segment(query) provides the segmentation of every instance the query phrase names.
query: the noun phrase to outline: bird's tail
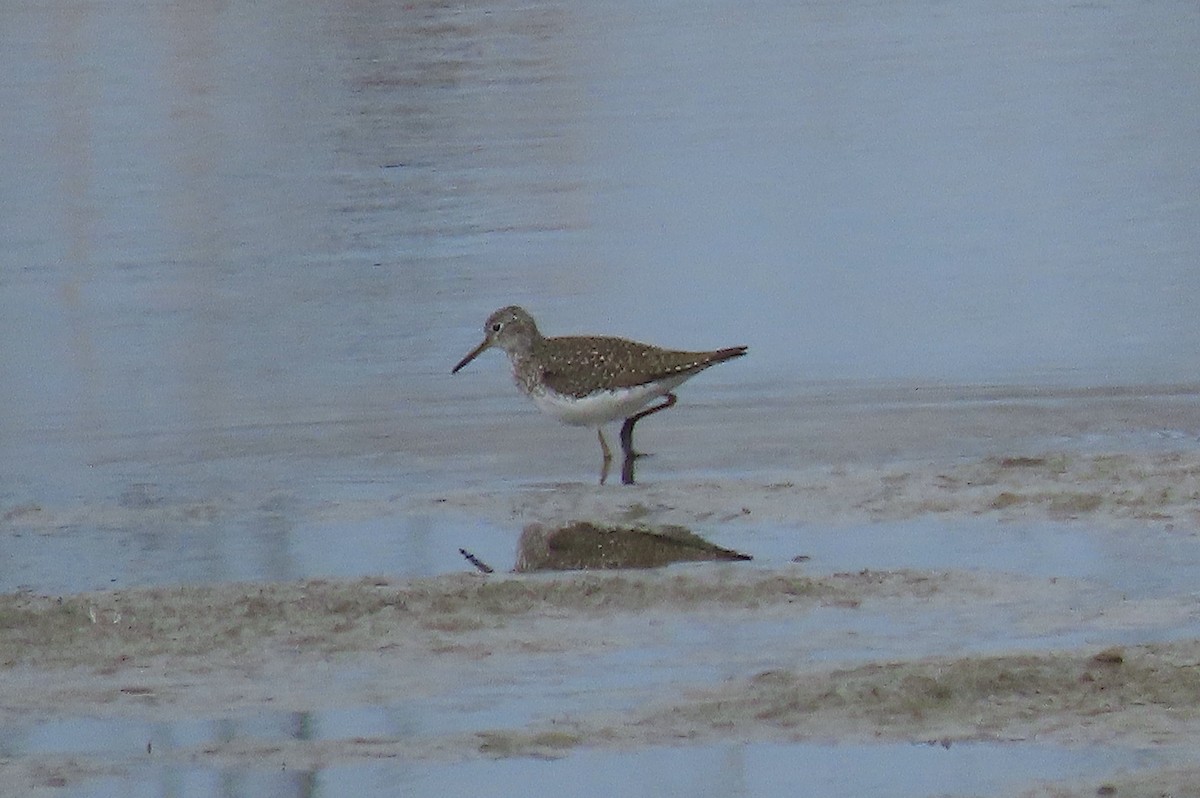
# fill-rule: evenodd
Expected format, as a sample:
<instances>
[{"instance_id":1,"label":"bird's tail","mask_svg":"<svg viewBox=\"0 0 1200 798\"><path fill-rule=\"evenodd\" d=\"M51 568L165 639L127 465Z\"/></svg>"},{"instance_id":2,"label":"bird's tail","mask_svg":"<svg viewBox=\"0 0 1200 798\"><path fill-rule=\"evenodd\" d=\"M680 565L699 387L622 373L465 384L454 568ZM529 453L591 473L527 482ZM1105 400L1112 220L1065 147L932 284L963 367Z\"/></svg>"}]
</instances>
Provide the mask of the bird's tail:
<instances>
[{"instance_id":1,"label":"bird's tail","mask_svg":"<svg viewBox=\"0 0 1200 798\"><path fill-rule=\"evenodd\" d=\"M734 347L718 350L712 353L711 359L710 363L718 363L745 355L748 350L748 346L736 346Z\"/></svg>"}]
</instances>

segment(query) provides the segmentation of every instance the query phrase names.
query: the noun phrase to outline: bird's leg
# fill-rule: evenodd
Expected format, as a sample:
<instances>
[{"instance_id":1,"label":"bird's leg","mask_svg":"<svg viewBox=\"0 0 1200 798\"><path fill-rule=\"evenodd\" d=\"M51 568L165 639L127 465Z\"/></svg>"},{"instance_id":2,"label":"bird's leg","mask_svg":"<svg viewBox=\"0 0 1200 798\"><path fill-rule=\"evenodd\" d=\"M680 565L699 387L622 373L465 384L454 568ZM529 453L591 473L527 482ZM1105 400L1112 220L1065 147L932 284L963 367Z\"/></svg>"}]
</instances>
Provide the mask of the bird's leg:
<instances>
[{"instance_id":1,"label":"bird's leg","mask_svg":"<svg viewBox=\"0 0 1200 798\"><path fill-rule=\"evenodd\" d=\"M601 447L604 462L610 462L612 458L611 452L602 431L599 427L597 430L599 442Z\"/></svg>"},{"instance_id":2,"label":"bird's leg","mask_svg":"<svg viewBox=\"0 0 1200 798\"><path fill-rule=\"evenodd\" d=\"M620 439L626 461L643 455L633 450L632 437L634 425L641 419L645 417L669 408L675 405L677 398L673 393L666 393L663 403L637 413L625 419L620 432Z\"/></svg>"},{"instance_id":3,"label":"bird's leg","mask_svg":"<svg viewBox=\"0 0 1200 798\"><path fill-rule=\"evenodd\" d=\"M611 452L605 439L602 429L597 428L598 437L602 451L603 457L600 481L601 486L605 483L608 473L612 458Z\"/></svg>"},{"instance_id":4,"label":"bird's leg","mask_svg":"<svg viewBox=\"0 0 1200 798\"><path fill-rule=\"evenodd\" d=\"M631 485L635 484L634 472L636 460L635 455L626 451L623 461L621 476L623 485Z\"/></svg>"}]
</instances>

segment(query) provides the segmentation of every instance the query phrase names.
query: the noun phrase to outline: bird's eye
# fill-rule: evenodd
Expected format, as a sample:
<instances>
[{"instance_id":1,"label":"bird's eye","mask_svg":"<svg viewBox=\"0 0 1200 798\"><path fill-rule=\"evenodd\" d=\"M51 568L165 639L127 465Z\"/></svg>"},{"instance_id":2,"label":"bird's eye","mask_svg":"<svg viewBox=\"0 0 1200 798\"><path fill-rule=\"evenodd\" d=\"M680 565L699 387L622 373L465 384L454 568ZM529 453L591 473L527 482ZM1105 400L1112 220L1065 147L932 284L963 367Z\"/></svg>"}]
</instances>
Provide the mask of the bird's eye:
<instances>
[{"instance_id":1,"label":"bird's eye","mask_svg":"<svg viewBox=\"0 0 1200 798\"><path fill-rule=\"evenodd\" d=\"M496 322L491 325L491 330L494 332L498 332L502 329L502 325L500 322Z\"/></svg>"}]
</instances>

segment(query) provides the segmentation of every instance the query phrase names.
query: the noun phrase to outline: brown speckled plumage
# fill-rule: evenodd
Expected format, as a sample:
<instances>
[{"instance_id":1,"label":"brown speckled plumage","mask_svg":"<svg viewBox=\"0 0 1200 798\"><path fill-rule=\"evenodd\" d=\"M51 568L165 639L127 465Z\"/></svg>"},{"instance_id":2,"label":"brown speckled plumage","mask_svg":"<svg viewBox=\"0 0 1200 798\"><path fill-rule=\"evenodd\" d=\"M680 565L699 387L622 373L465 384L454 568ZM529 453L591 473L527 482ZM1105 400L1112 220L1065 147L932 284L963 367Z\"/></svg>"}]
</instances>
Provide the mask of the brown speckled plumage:
<instances>
[{"instance_id":1,"label":"brown speckled plumage","mask_svg":"<svg viewBox=\"0 0 1200 798\"><path fill-rule=\"evenodd\" d=\"M563 396L583 398L601 391L629 388L672 377L690 376L710 366L745 354L747 347L741 346L712 351L689 351L669 350L621 338L604 336L583 336L543 337L531 316L519 306L508 306L493 313L486 322L484 341L453 368L455 373L488 347L496 346L506 351L512 362L516 381L528 395L543 387Z\"/></svg>"},{"instance_id":2,"label":"brown speckled plumage","mask_svg":"<svg viewBox=\"0 0 1200 798\"><path fill-rule=\"evenodd\" d=\"M534 340L531 359L541 371L541 378L550 390L581 399L598 391L632 387L673 376L694 374L712 365L745 354L746 347L737 347L708 352L675 351L614 337L567 336L550 338L540 337Z\"/></svg>"}]
</instances>

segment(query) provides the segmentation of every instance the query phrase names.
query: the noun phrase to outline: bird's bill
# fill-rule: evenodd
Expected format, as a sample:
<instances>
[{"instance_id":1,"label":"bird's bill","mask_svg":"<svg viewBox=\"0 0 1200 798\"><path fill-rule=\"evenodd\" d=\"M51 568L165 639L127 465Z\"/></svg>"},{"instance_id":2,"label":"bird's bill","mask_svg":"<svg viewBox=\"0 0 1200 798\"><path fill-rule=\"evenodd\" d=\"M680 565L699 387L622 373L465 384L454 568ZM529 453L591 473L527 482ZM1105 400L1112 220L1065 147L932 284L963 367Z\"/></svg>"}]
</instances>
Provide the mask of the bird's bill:
<instances>
[{"instance_id":1,"label":"bird's bill","mask_svg":"<svg viewBox=\"0 0 1200 798\"><path fill-rule=\"evenodd\" d=\"M471 361L491 345L491 340L485 339L459 362L452 370L452 374L456 373L464 367Z\"/></svg>"}]
</instances>

